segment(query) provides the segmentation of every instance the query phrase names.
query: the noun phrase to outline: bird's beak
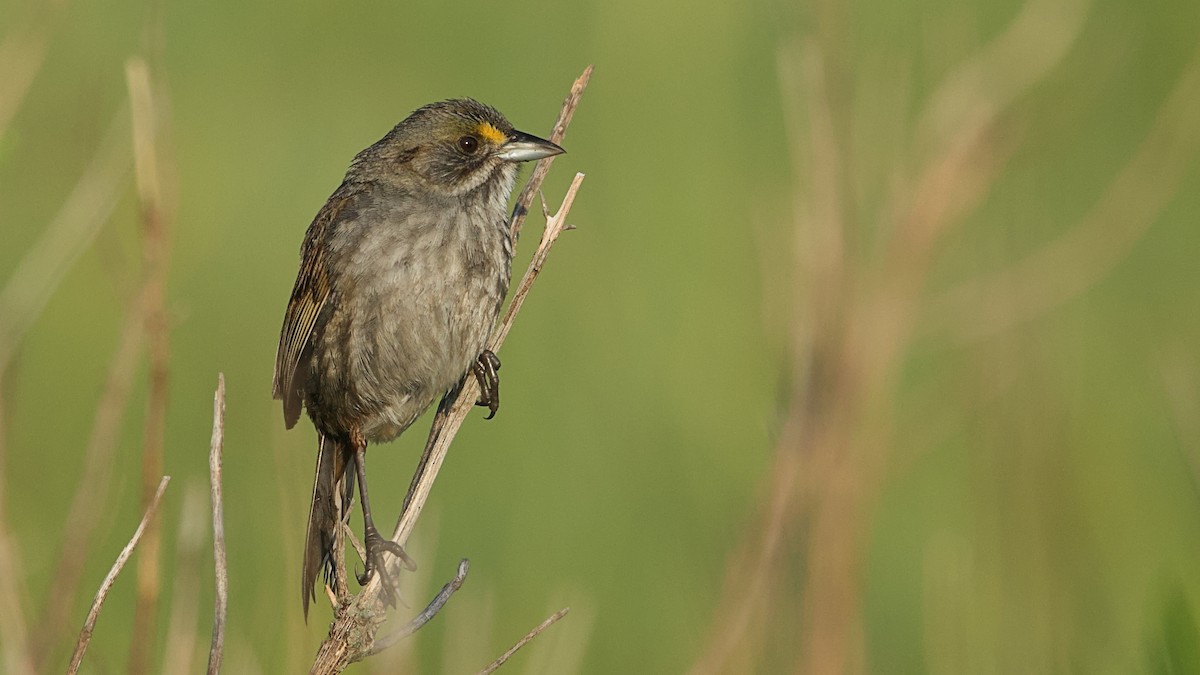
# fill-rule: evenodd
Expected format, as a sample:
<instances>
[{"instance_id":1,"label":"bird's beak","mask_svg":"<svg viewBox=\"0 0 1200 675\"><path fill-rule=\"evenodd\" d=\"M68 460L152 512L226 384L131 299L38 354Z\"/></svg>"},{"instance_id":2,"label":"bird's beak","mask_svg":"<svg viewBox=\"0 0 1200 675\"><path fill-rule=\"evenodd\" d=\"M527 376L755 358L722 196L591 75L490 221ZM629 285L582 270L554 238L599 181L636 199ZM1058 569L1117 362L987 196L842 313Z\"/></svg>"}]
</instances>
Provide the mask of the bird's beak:
<instances>
[{"instance_id":1,"label":"bird's beak","mask_svg":"<svg viewBox=\"0 0 1200 675\"><path fill-rule=\"evenodd\" d=\"M564 149L554 143L526 133L514 130L508 135L508 139L500 148L496 156L502 160L512 162L521 162L535 160L564 153Z\"/></svg>"}]
</instances>

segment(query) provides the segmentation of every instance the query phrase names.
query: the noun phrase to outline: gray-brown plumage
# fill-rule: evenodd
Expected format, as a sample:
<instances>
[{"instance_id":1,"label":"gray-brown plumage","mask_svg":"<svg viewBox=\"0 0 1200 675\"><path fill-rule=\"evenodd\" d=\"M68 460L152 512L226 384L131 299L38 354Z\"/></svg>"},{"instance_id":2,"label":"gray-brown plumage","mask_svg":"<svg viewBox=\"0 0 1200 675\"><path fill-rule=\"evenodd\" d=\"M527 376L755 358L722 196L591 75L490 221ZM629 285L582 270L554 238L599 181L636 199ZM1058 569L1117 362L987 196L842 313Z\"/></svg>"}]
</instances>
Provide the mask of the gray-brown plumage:
<instances>
[{"instance_id":1,"label":"gray-brown plumage","mask_svg":"<svg viewBox=\"0 0 1200 675\"><path fill-rule=\"evenodd\" d=\"M301 266L284 319L276 361L273 395L282 400L286 427L293 427L305 407L319 435L319 449L305 548L302 588L305 616L320 568L330 569L339 513L348 513L356 474L364 515L365 570L359 581L364 584L381 565L384 550L404 557L401 548L380 536L372 521L365 479L365 444L393 440L440 397L458 386L469 371L474 370L493 415L498 402L495 356L484 350L509 283L512 245L507 227L507 206L519 163L564 152L557 145L518 131L495 109L466 98L431 104L418 109L378 142L356 155L344 179L308 228L301 250ZM353 462L354 474L344 471Z\"/></svg>"}]
</instances>

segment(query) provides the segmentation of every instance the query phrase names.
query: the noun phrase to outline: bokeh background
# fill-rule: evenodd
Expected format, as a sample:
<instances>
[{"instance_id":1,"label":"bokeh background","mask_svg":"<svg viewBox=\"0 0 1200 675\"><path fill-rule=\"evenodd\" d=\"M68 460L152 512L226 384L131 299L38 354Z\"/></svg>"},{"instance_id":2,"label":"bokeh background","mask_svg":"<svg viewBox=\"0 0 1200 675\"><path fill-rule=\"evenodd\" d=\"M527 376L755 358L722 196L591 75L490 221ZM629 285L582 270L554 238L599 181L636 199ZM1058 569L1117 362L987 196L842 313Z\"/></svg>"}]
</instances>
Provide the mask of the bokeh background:
<instances>
[{"instance_id":1,"label":"bokeh background","mask_svg":"<svg viewBox=\"0 0 1200 675\"><path fill-rule=\"evenodd\" d=\"M492 422L475 412L459 435L410 549L421 569L404 581L409 615L468 557L472 574L441 615L410 641L350 672L474 673L558 607L573 611L505 667L536 673L874 672L879 673L1200 672L1200 153L1200 5L1193 0L1080 0L777 2L287 3L0 0L0 285L4 610L0 640L6 672L62 672L94 590L141 517L142 449L154 416L146 344L125 327L146 279L143 218L134 181L127 62L145 59L160 121L154 147L170 250L165 306L170 330L164 468L173 478L161 508L161 589L153 628L135 629L136 566L119 578L101 616L83 671L129 672L131 644L141 645L149 672L203 668L214 589L204 514L213 391L220 371L229 382L224 467L230 597L225 673L304 672L329 624L322 602L305 626L296 588L316 437L306 420L288 433L269 391L275 347L303 232L354 156L419 104L466 94L497 106L521 129L545 135L571 82L588 63L597 67L544 191L553 209L575 171L587 173L570 220L503 351L504 408ZM392 523L424 437L424 421L397 442L371 451L373 507ZM90 529L64 554L72 499L87 488ZM82 564L60 619L45 619L52 595L63 590L59 559ZM84 450L112 438L112 459L88 469ZM200 515L199 544L185 537L187 503ZM527 260L541 223L532 218L519 252Z\"/></svg>"}]
</instances>

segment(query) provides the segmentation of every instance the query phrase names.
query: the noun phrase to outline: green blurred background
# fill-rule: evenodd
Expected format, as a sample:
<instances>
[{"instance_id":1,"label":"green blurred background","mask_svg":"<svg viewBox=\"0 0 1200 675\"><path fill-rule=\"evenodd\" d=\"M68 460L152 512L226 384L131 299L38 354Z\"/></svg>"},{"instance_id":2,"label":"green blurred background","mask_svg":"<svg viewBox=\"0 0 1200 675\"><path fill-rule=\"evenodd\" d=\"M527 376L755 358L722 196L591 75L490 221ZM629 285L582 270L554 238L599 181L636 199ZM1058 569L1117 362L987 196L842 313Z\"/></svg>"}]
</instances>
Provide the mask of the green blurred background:
<instances>
[{"instance_id":1,"label":"green blurred background","mask_svg":"<svg viewBox=\"0 0 1200 675\"><path fill-rule=\"evenodd\" d=\"M231 599L225 673L303 671L325 633L330 610L321 602L305 627L296 590L316 438L307 420L286 434L269 386L279 325L295 274L302 233L354 156L419 104L468 95L499 107L520 129L546 135L571 82L589 62L597 67L544 191L553 210L575 170L587 173L570 220L503 351L504 408L492 422L475 412L462 429L409 550L422 567L407 583L408 616L468 557L470 580L436 620L396 652L350 672L474 672L561 605L574 611L507 667L531 672L664 673L687 671L721 631L726 571L756 534L777 451L776 444L794 378L796 325L805 329L807 288L796 259L797 225L821 184L806 179L810 92L790 79L795 52L821 51L835 140L844 150L840 195L857 269L866 271L888 246L894 192L915 180L939 130L921 122L940 85L1006 32L1023 9L1020 2L628 2L400 4L0 0L0 76L9 77L39 35L47 40L28 92L0 137L0 284L5 284L50 222L108 134L128 136L125 60L143 55L169 107L169 132L158 140L177 197L168 298L172 326L166 472L174 478L162 511L165 575L156 637L156 660L167 630L180 511L189 485L205 486L213 391L219 371L229 382L224 474ZM1195 139L1166 137L1159 208L1146 205L1147 224L1080 293L1001 330L965 336L920 313L884 405L858 422L889 425L891 452L851 454L879 476L863 506L856 628L851 672L1200 672L1196 609L1200 604L1200 176ZM1160 110L1195 59L1200 7L1194 0L1039 4L1067 17L1020 54L1064 50L1001 110L1001 166L982 198L932 247L927 297L1019 261L1066 234L1093 209L1154 128ZM19 601L33 624L50 590L67 512L107 368L141 266L136 192L130 179L113 214L57 287L4 373L4 499L18 558ZM111 484L66 631L44 666L61 672L94 589L137 523L146 376L141 374L124 421ZM132 628L134 577L128 569L104 609L84 671L124 672ZM391 523L424 438L425 423L371 456L374 509ZM762 654L741 662L756 672L793 672L804 628L799 603L773 607ZM809 551L804 523L793 527L772 579L781 598L800 597ZM204 558L194 664L204 663L213 586ZM1183 93L1181 129L1200 127L1200 91ZM520 250L522 271L542 223L531 217ZM977 81L983 92L1004 89L1003 74L984 72ZM1083 247L1111 244L1103 229Z\"/></svg>"}]
</instances>

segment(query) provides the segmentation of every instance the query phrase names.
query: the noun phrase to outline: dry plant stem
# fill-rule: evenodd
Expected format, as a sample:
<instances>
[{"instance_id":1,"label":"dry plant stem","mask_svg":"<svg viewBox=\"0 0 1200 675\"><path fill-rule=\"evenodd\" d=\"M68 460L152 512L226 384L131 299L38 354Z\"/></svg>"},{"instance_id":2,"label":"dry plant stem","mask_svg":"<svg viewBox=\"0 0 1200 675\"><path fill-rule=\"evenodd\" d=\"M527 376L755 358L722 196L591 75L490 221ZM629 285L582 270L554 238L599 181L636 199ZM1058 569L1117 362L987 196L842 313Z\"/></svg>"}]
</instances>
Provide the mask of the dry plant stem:
<instances>
[{"instance_id":1,"label":"dry plant stem","mask_svg":"<svg viewBox=\"0 0 1200 675\"><path fill-rule=\"evenodd\" d=\"M557 213L548 221L541 240L525 274L521 280L505 313L491 339L490 348L493 352L497 352L510 331L516 316L529 292L532 284L540 273L551 248L558 237L567 227L565 219L571 208L577 192L584 178L584 174L578 172L572 182Z\"/></svg>"},{"instance_id":2,"label":"dry plant stem","mask_svg":"<svg viewBox=\"0 0 1200 675\"><path fill-rule=\"evenodd\" d=\"M66 674L71 675L77 672L92 636L99 613L108 594L116 579L141 539L149 522L154 516L163 494L170 480L170 476L163 476L149 506L131 539L122 550L96 594L81 631Z\"/></svg>"},{"instance_id":3,"label":"dry plant stem","mask_svg":"<svg viewBox=\"0 0 1200 675\"><path fill-rule=\"evenodd\" d=\"M777 601L770 589L778 588L782 550L795 524L803 459L798 449L811 447L812 415L826 407L819 398L824 387L822 364L831 361L839 333L835 328L843 323L847 225L842 202L843 158L837 137L824 57L815 43L808 42L781 50L777 62L796 174L805 177L812 194L796 214L796 268L803 271L809 293L801 294L796 315L792 317L794 384L789 409L778 438L767 490L760 504L759 523L726 568L721 600L705 651L690 670L691 675L706 675L719 672L752 672L758 668L750 659L761 647L764 617L770 617ZM805 153L803 140L812 148ZM798 121L807 120L806 129Z\"/></svg>"},{"instance_id":4,"label":"dry plant stem","mask_svg":"<svg viewBox=\"0 0 1200 675\"><path fill-rule=\"evenodd\" d=\"M536 164L528 182L518 197L510 221L510 230L514 247L519 240L523 224L534 196L539 193L545 178L555 158L551 156L540 161ZM574 82L563 104L550 135L550 140L561 145L572 117L590 80L594 67L590 64Z\"/></svg>"},{"instance_id":5,"label":"dry plant stem","mask_svg":"<svg viewBox=\"0 0 1200 675\"><path fill-rule=\"evenodd\" d=\"M442 587L439 592L422 611L407 624L383 637L376 640L368 656L374 655L385 650L405 638L413 634L431 620L441 609L455 592L459 590L465 582L469 567L468 559L462 559L457 568L456 575Z\"/></svg>"},{"instance_id":6,"label":"dry plant stem","mask_svg":"<svg viewBox=\"0 0 1200 675\"><path fill-rule=\"evenodd\" d=\"M951 75L935 95L923 125L932 149L912 185L901 186L883 229L882 257L853 257L844 242L851 234L853 178L846 169L845 137L833 123L839 113L829 88L842 84L815 44L799 54L799 70L781 62L787 92L799 79L807 90L786 99L810 102L807 115L789 109L789 117L807 117L807 134L789 128L808 150L804 195L797 208L798 313L791 359L797 367L790 409L780 436L759 523L729 567L721 605L715 615L709 648L694 666L692 673L753 672L764 645L758 637L781 612L795 612L770 591L792 584L786 541L805 541L800 647L787 653L800 673L851 673L865 670L860 601L863 545L879 482L887 466L892 415L888 403L913 332L937 245L986 194L1011 150L996 132L1007 109L1061 59L1083 23L1079 3L1036 0L1028 4L1004 34ZM835 43L838 36L824 35L825 43Z\"/></svg>"},{"instance_id":7,"label":"dry plant stem","mask_svg":"<svg viewBox=\"0 0 1200 675\"><path fill-rule=\"evenodd\" d=\"M402 545L410 535L428 497L449 447L457 431L473 407L479 393L478 384L474 378L466 378L463 386L449 406L439 410L426 448L406 497L403 510L391 539ZM552 246L565 227L565 221L577 192L584 178L584 174L577 173L565 196L559 211L548 221L539 246L517 288L505 314L499 322L489 342L489 350L498 352L535 280L540 272ZM364 595L378 584L373 583L364 590ZM393 574L399 569L388 568Z\"/></svg>"},{"instance_id":8,"label":"dry plant stem","mask_svg":"<svg viewBox=\"0 0 1200 675\"><path fill-rule=\"evenodd\" d=\"M931 131L933 152L917 173L915 184L898 191L882 260L877 266L861 259L854 278L861 280L847 303L844 323L814 340L813 362L820 379L810 384L801 401L805 446L790 450L805 452L800 514L808 526L802 618L803 632L796 663L798 672L819 673L861 672L866 668L861 612L861 574L869 519L889 457L895 383L914 331L937 246L986 195L1013 149L999 132L1004 115L1028 88L1038 83L1058 64L1079 32L1085 15L1080 2L1030 1L1000 36L950 75L934 96L923 129Z\"/></svg>"},{"instance_id":9,"label":"dry plant stem","mask_svg":"<svg viewBox=\"0 0 1200 675\"><path fill-rule=\"evenodd\" d=\"M549 627L565 616L569 612L569 608L563 608L549 617L528 633L509 649L489 665L480 671L478 675L488 675L496 670L501 666L520 649L537 637Z\"/></svg>"},{"instance_id":10,"label":"dry plant stem","mask_svg":"<svg viewBox=\"0 0 1200 675\"><path fill-rule=\"evenodd\" d=\"M864 652L861 612L862 549L868 521L866 515L874 499L876 482L886 466L890 420L886 406L895 373L907 348L936 243L983 196L1002 163L992 139L997 110L982 119L967 117L951 129L941 148L920 173L911 202L893 211L900 214L880 268L865 269L864 280L841 325L814 338L811 358L822 380L811 384L800 401L804 446L788 450L807 452L800 507L809 527L802 611L803 631L797 665L798 672L825 673L863 672Z\"/></svg>"},{"instance_id":11,"label":"dry plant stem","mask_svg":"<svg viewBox=\"0 0 1200 675\"><path fill-rule=\"evenodd\" d=\"M228 579L223 522L222 475L222 459L225 416L225 380L222 372L218 377L218 383L214 396L213 424L209 459L216 591L214 605L214 617L207 673L213 675L219 672L222 660L228 596Z\"/></svg>"},{"instance_id":12,"label":"dry plant stem","mask_svg":"<svg viewBox=\"0 0 1200 675\"><path fill-rule=\"evenodd\" d=\"M147 64L138 57L126 63L126 78L131 104L135 173L141 213L144 274L145 327L149 360L149 386L143 440L142 465L142 507L152 498L157 477L162 474L168 392L169 330L165 298L169 253L169 222L163 203L156 137L162 120L156 109ZM144 537L138 556L137 576L138 584L133 633L136 637L157 635L155 627L160 586L160 539L158 521L152 521ZM149 655L155 640L148 638L132 640L127 671L132 675L140 675L147 671Z\"/></svg>"},{"instance_id":13,"label":"dry plant stem","mask_svg":"<svg viewBox=\"0 0 1200 675\"><path fill-rule=\"evenodd\" d=\"M364 546L357 537L353 529L347 521L341 521L343 536L349 540L360 560L366 561L366 552Z\"/></svg>"},{"instance_id":14,"label":"dry plant stem","mask_svg":"<svg viewBox=\"0 0 1200 675\"><path fill-rule=\"evenodd\" d=\"M537 162L528 182L518 197L511 217L510 232L514 245L519 239L522 228L535 195L541 195L540 189L556 156L552 156ZM404 517L408 512L418 486L427 471L431 453L446 428L449 407L439 407L436 415L423 453L403 505L401 519L397 524L395 537L400 537ZM589 82L594 66L589 65L575 81L564 101L549 138L553 142L560 145L564 141L567 128ZM514 307L518 308L528 290L526 281L533 282L528 273L521 283L526 286L525 294L517 291L500 326L511 326ZM496 352L508 331L506 327L491 339L492 351ZM468 381L467 386L473 389L469 399L478 393L477 386ZM542 209L548 223L550 219L543 196ZM539 273L545 255L535 264ZM553 233L555 239L563 229L571 229L568 225ZM460 391L456 400L461 400L464 392ZM459 427L456 423L450 437ZM573 200L573 193L569 192L568 199ZM412 521L420 511L419 505ZM437 468L432 471L436 478ZM575 180L582 180L581 174ZM543 241L549 229L543 235ZM432 485L432 478L427 482Z\"/></svg>"},{"instance_id":15,"label":"dry plant stem","mask_svg":"<svg viewBox=\"0 0 1200 675\"><path fill-rule=\"evenodd\" d=\"M337 607L329 635L321 645L310 672L314 674L339 673L349 664L371 653L375 633L384 620L385 610L380 603L381 575L377 575L348 605ZM452 439L473 406L478 393L478 385L473 378L466 378L456 397L440 406L405 500L403 509L391 539L402 546L408 539L425 503ZM511 303L518 308L544 261L549 248L563 228L570 204L583 178L581 173L575 179L559 212L546 226L549 233L543 236L542 242ZM534 195L538 193L553 157L538 162L527 186L518 197L510 225L515 241ZM550 140L560 143L592 72L590 65L575 82L564 103ZM517 312L511 305L489 344L493 353L498 350ZM399 573L400 562L391 558L382 573L394 576ZM334 558L339 569L345 568L342 555Z\"/></svg>"}]
</instances>

